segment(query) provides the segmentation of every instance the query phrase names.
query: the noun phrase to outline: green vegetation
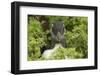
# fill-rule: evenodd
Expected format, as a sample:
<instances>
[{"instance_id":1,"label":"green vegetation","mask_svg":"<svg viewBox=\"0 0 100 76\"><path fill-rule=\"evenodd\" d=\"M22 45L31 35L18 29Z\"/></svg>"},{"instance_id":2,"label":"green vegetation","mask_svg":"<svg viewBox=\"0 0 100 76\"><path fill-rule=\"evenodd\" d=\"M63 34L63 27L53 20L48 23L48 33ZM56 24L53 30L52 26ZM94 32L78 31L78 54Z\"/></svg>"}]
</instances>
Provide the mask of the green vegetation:
<instances>
[{"instance_id":1,"label":"green vegetation","mask_svg":"<svg viewBox=\"0 0 100 76\"><path fill-rule=\"evenodd\" d=\"M76 59L81 58L83 57L83 53L82 52L78 52L74 49L76 48L58 48L52 55L50 58L51 59L59 59L57 60L64 59L71 59L78 58Z\"/></svg>"},{"instance_id":2,"label":"green vegetation","mask_svg":"<svg viewBox=\"0 0 100 76\"><path fill-rule=\"evenodd\" d=\"M50 33L51 23L57 21L63 21L65 26L65 33L64 33L67 45L67 47L65 48L59 48L56 50L55 51L50 58L50 59L54 60L59 59L74 59L87 58L88 56L88 50L87 52L88 46L87 47L88 40L87 42L88 38L88 19L87 17L83 17L67 16L68 17L62 16L44 16L28 15L28 61L39 60L44 60L46 59L42 57L41 53L44 47L47 46L45 47L49 48L51 44L51 35Z\"/></svg>"}]
</instances>

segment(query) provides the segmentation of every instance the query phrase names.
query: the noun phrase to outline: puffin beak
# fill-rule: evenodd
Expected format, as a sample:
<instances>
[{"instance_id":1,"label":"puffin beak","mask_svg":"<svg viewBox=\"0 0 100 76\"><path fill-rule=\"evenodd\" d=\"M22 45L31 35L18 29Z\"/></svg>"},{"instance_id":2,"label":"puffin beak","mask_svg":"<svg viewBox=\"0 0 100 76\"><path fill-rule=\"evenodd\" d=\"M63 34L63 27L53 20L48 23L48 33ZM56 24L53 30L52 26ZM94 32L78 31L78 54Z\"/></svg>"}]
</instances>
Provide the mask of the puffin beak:
<instances>
[{"instance_id":1,"label":"puffin beak","mask_svg":"<svg viewBox=\"0 0 100 76\"><path fill-rule=\"evenodd\" d=\"M60 43L60 36L61 36L59 31L57 34L57 39Z\"/></svg>"}]
</instances>

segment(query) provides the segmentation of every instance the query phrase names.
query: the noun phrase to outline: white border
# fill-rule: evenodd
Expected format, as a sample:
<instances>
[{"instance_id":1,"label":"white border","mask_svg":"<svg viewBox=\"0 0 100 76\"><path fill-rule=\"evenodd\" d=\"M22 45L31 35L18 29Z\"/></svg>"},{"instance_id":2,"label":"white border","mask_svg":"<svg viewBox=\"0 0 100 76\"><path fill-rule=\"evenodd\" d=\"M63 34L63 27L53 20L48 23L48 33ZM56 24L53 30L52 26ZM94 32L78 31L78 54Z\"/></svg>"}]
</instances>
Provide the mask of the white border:
<instances>
[{"instance_id":1,"label":"white border","mask_svg":"<svg viewBox=\"0 0 100 76\"><path fill-rule=\"evenodd\" d=\"M38 7L28 7L24 6L23 8L21 5L20 10L20 70L36 69L52 68L68 67L72 67L85 66L93 66L94 64L94 11L86 10L67 9L48 8ZM28 14L39 15L52 15L56 16L54 15L63 16L87 16L88 18L88 59L76 59L60 60L56 60L40 61L27 61L27 16Z\"/></svg>"}]
</instances>

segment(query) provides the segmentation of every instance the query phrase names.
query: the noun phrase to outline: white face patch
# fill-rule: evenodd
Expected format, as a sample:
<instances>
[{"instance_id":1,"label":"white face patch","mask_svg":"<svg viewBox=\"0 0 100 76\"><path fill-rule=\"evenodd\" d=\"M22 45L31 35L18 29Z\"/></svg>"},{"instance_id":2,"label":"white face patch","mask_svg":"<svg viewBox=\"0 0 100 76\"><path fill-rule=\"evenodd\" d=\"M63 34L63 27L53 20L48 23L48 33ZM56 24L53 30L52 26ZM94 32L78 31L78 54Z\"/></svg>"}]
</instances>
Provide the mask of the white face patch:
<instances>
[{"instance_id":1,"label":"white face patch","mask_svg":"<svg viewBox=\"0 0 100 76\"><path fill-rule=\"evenodd\" d=\"M50 26L53 27L53 24Z\"/></svg>"},{"instance_id":2,"label":"white face patch","mask_svg":"<svg viewBox=\"0 0 100 76\"><path fill-rule=\"evenodd\" d=\"M60 44L56 44L54 48L53 49L49 49L45 50L43 54L42 55L45 59L49 59L56 50L60 47L62 47L62 45Z\"/></svg>"}]
</instances>

